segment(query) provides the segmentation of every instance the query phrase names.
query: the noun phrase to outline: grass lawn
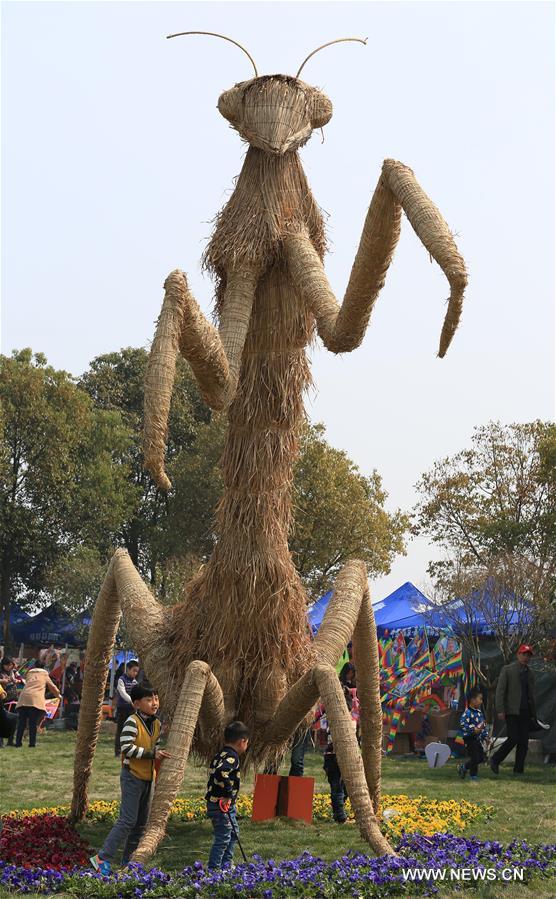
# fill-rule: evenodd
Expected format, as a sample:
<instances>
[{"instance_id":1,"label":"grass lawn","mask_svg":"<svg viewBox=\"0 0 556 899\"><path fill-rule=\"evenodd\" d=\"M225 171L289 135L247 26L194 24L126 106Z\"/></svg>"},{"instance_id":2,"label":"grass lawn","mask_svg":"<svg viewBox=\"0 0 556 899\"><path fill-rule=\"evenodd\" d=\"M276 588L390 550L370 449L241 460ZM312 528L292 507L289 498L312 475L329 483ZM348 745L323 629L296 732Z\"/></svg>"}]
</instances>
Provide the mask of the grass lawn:
<instances>
[{"instance_id":1,"label":"grass lawn","mask_svg":"<svg viewBox=\"0 0 556 899\"><path fill-rule=\"evenodd\" d=\"M440 799L464 798L494 806L495 816L491 820L475 822L465 834L506 843L517 837L533 843L556 843L556 771L551 767L530 766L523 778L514 778L510 766L502 766L498 779L484 768L479 784L462 783L455 772L456 763L451 759L443 769L430 770L424 761L387 758L383 766L383 792ZM40 738L34 751L28 748L0 750L0 814L15 809L49 806L70 803L75 734L51 732ZM268 823L241 822L241 838L247 855L256 852L266 858L286 858L296 856L305 849L331 860L349 849L364 851L369 848L362 842L354 825L348 824L341 827L331 822L308 825L287 820L276 820ZM152 862L168 870L180 869L198 859L206 860L211 840L211 827L209 822L176 822L169 825L167 836ZM95 760L90 792L91 799L119 799L119 765L113 754L113 739L101 734ZM554 884L540 880L530 889L523 885L513 887L484 885L473 894L480 896L502 896L502 889L513 896L554 897ZM180 796L198 797L204 794L206 783L206 767L189 765ZM315 791L328 791L320 754L310 752L306 757L306 774L315 777ZM78 828L94 848L101 845L110 824L84 824ZM242 786L242 791L252 791L252 776L248 776Z\"/></svg>"}]
</instances>

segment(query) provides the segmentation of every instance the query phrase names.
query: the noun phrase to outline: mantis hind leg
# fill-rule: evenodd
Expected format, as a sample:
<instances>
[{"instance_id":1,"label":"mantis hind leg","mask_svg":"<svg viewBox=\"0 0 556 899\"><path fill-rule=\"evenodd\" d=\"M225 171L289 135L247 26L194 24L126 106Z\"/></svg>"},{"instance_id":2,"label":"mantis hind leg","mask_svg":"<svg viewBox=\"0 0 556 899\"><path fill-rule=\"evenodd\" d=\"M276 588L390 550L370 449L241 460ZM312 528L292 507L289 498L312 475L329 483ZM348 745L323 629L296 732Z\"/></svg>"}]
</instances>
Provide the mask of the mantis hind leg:
<instances>
[{"instance_id":1,"label":"mantis hind leg","mask_svg":"<svg viewBox=\"0 0 556 899\"><path fill-rule=\"evenodd\" d=\"M342 775L361 835L377 854L392 854L392 848L381 832L374 810L366 780L363 762L357 741L355 730L335 668L329 665L318 665L315 669L315 679L323 702L325 706L335 752Z\"/></svg>"},{"instance_id":2,"label":"mantis hind leg","mask_svg":"<svg viewBox=\"0 0 556 899\"><path fill-rule=\"evenodd\" d=\"M361 561L353 560L345 565L337 579L333 595L314 643L317 664L298 680L284 697L264 735L269 743L278 743L288 738L314 706L320 696L325 704L338 760L362 836L378 854L394 852L380 831L376 817L380 796L382 721L379 686L378 649L365 567ZM335 669L338 659L353 636L358 670L358 691L361 701L362 744L360 752L343 693Z\"/></svg>"},{"instance_id":3,"label":"mantis hind leg","mask_svg":"<svg viewBox=\"0 0 556 899\"><path fill-rule=\"evenodd\" d=\"M88 785L100 727L102 707L109 667L116 635L122 613L135 650L140 656L146 671L156 670L164 676L166 669L161 658L162 629L164 618L164 611L142 580L125 550L117 550L112 559L96 603L88 639L74 766L74 784L71 811L71 820L76 821L82 819L86 812Z\"/></svg>"},{"instance_id":4,"label":"mantis hind leg","mask_svg":"<svg viewBox=\"0 0 556 899\"><path fill-rule=\"evenodd\" d=\"M166 749L170 755L162 764L156 784L149 820L137 849L133 856L133 861L144 862L154 853L164 835L169 814L183 778L190 751L193 738L198 721L207 730L216 736L215 746L220 743L224 728L224 701L222 691L218 682L207 663L200 661L193 661L187 668L183 684L173 717Z\"/></svg>"}]
</instances>

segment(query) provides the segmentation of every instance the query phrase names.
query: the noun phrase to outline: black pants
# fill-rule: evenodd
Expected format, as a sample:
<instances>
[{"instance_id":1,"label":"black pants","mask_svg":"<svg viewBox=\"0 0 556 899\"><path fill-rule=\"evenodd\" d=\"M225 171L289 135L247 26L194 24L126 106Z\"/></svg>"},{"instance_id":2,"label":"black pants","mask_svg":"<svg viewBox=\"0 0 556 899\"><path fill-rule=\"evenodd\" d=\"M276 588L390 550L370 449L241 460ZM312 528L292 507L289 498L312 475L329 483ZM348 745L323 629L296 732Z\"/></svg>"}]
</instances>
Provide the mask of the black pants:
<instances>
[{"instance_id":1,"label":"black pants","mask_svg":"<svg viewBox=\"0 0 556 899\"><path fill-rule=\"evenodd\" d=\"M310 743L310 730L297 731L294 739L294 743L291 754L291 758L289 776L304 776L304 759L305 753Z\"/></svg>"},{"instance_id":2,"label":"black pants","mask_svg":"<svg viewBox=\"0 0 556 899\"><path fill-rule=\"evenodd\" d=\"M493 755L491 760L494 764L499 765L511 751L516 746L516 750L514 768L514 773L523 773L525 760L528 749L529 730L530 714L528 713L517 715L506 715L507 739Z\"/></svg>"},{"instance_id":3,"label":"black pants","mask_svg":"<svg viewBox=\"0 0 556 899\"><path fill-rule=\"evenodd\" d=\"M18 720L16 734L16 746L21 748L23 735L27 724L29 729L29 747L36 747L36 738L38 725L46 713L42 710L34 707L20 706L17 711L18 713Z\"/></svg>"},{"instance_id":4,"label":"black pants","mask_svg":"<svg viewBox=\"0 0 556 899\"><path fill-rule=\"evenodd\" d=\"M331 754L325 753L323 766L330 786L331 800L333 819L338 822L344 822L347 817L345 809L345 801L348 797L347 792L335 754Z\"/></svg>"},{"instance_id":5,"label":"black pants","mask_svg":"<svg viewBox=\"0 0 556 899\"><path fill-rule=\"evenodd\" d=\"M120 740L121 734L124 724L127 719L133 712L133 707L130 708L126 707L125 708L117 707L116 712L116 723L117 725L115 739L115 755L118 756L121 754Z\"/></svg>"},{"instance_id":6,"label":"black pants","mask_svg":"<svg viewBox=\"0 0 556 899\"><path fill-rule=\"evenodd\" d=\"M2 738L0 741L3 745L3 739L7 737L8 745L12 745L14 734L17 724L18 719L16 715L9 712L4 708L3 704L0 704L0 737Z\"/></svg>"},{"instance_id":7,"label":"black pants","mask_svg":"<svg viewBox=\"0 0 556 899\"><path fill-rule=\"evenodd\" d=\"M70 702L67 706L65 712L66 729L71 730L78 730L78 722L80 707L80 703L74 703Z\"/></svg>"},{"instance_id":8,"label":"black pants","mask_svg":"<svg viewBox=\"0 0 556 899\"><path fill-rule=\"evenodd\" d=\"M472 777L476 777L478 774L478 766L483 762L485 757L482 745L478 737L473 735L471 735L464 738L464 740L469 758L465 763L464 767L467 769Z\"/></svg>"}]
</instances>

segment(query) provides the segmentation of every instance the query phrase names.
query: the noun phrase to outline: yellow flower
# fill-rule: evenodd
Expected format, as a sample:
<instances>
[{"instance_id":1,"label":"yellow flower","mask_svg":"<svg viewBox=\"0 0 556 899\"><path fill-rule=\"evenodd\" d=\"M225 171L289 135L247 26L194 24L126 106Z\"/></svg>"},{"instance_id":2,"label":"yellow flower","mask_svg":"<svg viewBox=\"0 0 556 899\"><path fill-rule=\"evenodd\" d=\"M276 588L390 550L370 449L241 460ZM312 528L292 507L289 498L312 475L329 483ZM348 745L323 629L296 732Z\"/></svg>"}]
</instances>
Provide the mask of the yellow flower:
<instances>
[{"instance_id":1,"label":"yellow flower","mask_svg":"<svg viewBox=\"0 0 556 899\"><path fill-rule=\"evenodd\" d=\"M411 798L404 794L383 794L379 810L379 818L383 831L394 838L404 833L420 832L427 837L437 832L462 831L479 816L488 817L494 812L492 806L480 806L465 800L433 800L423 796ZM204 797L184 798L175 799L169 817L190 821L201 821L207 816ZM119 805L117 801L96 800L89 805L86 819L99 822L114 821L118 815ZM331 821L332 813L329 793L316 793L313 799L313 816L316 821ZM69 813L69 806L34 808L30 810L14 810L7 813L5 817L21 817L31 815L55 814L64 816ZM253 808L253 796L248 794L241 794L237 802L238 816L247 818L251 817ZM353 822L354 817L349 800L345 803L348 820ZM385 811L389 812L383 817Z\"/></svg>"}]
</instances>

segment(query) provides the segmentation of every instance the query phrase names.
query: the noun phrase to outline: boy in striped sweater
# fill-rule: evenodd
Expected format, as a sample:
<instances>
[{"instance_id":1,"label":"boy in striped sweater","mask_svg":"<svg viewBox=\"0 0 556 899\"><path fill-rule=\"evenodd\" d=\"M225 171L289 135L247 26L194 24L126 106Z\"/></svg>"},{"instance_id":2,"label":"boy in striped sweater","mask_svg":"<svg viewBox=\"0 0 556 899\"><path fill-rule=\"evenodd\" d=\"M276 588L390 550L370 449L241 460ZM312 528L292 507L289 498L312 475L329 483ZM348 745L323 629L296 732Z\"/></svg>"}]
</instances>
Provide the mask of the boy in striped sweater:
<instances>
[{"instance_id":1,"label":"boy in striped sweater","mask_svg":"<svg viewBox=\"0 0 556 899\"><path fill-rule=\"evenodd\" d=\"M103 874L109 874L111 863L120 845L124 842L122 865L126 865L137 847L148 819L153 782L156 776L155 761L170 757L166 751L159 749L160 722L156 716L159 706L159 700L155 689L135 684L130 693L134 711L125 721L120 737L122 765L120 780L121 784L121 803L119 817L107 837L101 850L90 859L93 868Z\"/></svg>"}]
</instances>

